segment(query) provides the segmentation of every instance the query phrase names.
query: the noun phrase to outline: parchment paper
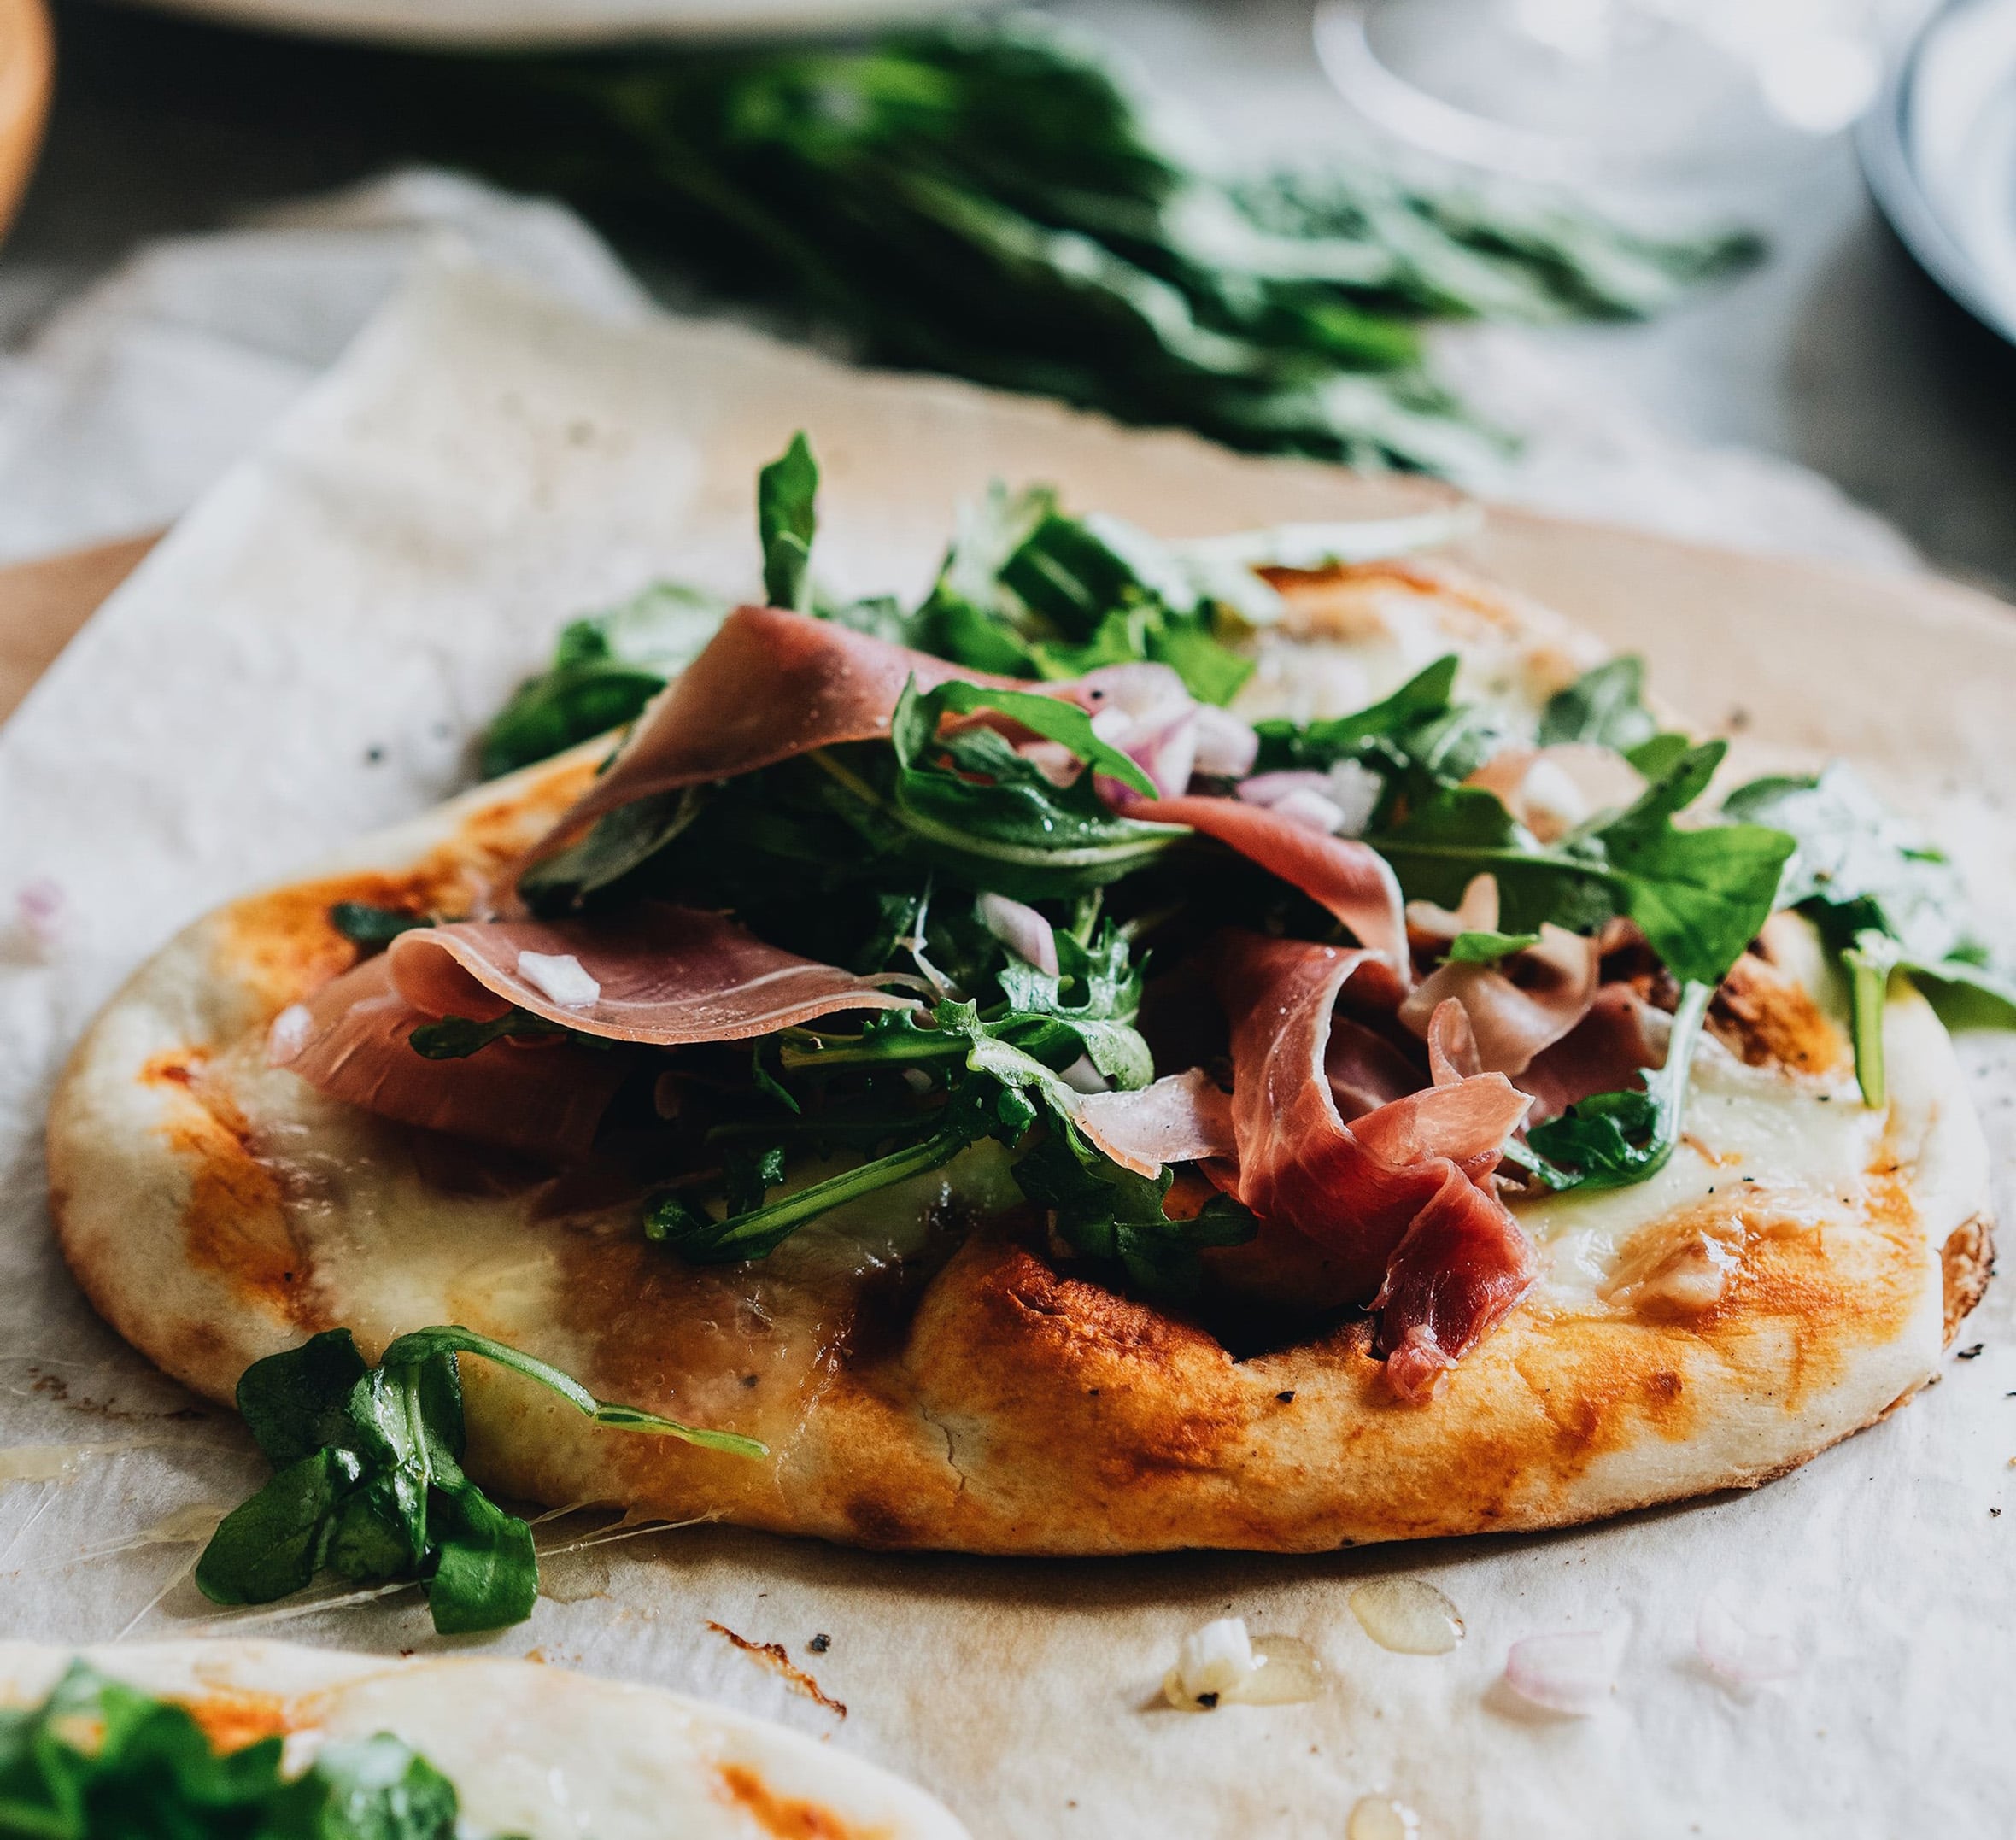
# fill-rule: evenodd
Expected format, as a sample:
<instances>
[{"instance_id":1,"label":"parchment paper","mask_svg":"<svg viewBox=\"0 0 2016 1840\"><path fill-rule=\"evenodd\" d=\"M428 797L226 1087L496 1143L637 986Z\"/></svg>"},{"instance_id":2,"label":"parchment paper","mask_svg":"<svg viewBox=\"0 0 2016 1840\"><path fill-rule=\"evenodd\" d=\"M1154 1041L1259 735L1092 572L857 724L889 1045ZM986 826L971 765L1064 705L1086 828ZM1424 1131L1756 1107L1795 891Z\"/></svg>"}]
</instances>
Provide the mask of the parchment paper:
<instances>
[{"instance_id":1,"label":"parchment paper","mask_svg":"<svg viewBox=\"0 0 2016 1840\"><path fill-rule=\"evenodd\" d=\"M1175 533L1391 507L1429 489L1253 460L954 385L851 372L738 330L669 321L611 326L474 273L443 270L417 281L266 444L198 507L72 646L0 738L0 927L24 888L64 897L46 944L16 921L0 942L0 1445L95 1445L60 1480L0 1485L0 1632L70 1640L241 1630L385 1650L438 1647L415 1592L314 1614L214 1613L186 1581L192 1545L130 1543L193 1503L236 1502L262 1474L234 1420L191 1405L91 1318L48 1240L38 1135L47 1090L70 1041L132 964L208 905L424 806L463 782L472 731L570 617L667 571L736 590L753 580L753 475L803 425L827 467L818 565L836 589L914 590L929 571L957 503L993 476L1057 480L1072 498ZM1338 1835L1361 1794L1398 1795L1433 1837L1885 1836L2004 1832L2016 1772L2007 1736L2016 1672L2015 1499L2016 1364L2005 1282L1960 1338L1984 1349L1889 1421L1762 1491L1551 1538L1449 1543L1292 1561L1210 1556L1075 1564L873 1556L716 1527L655 1532L548 1556L546 1599L528 1626L472 1644L656 1681L775 1715L915 1776L987 1837ZM2010 832L1995 802L2016 767L2016 637L1974 596L1498 517L1478 555L1649 653L1670 697L1772 741L1861 751L1953 832L1990 884L2007 881ZM1315 1644L1332 1680L1311 1704L1188 1715L1158 1708L1156 1688L1185 1631L1226 1612ZM1584 1720L1527 1709L1501 1684L1507 1645L1533 1632L1627 1628L1615 1704ZM1736 1696L1695 1659L1693 1623L1707 1591L1796 1626L1805 1664L1788 1686ZM1447 1657L1400 1657L1373 1646L1346 1607L1354 1581L1392 1571L1432 1578L1460 1607L1468 1638ZM2008 1037L1968 1040L2005 1193L2016 1056ZM799 1696L706 1626L787 1646L849 1710L844 1720Z\"/></svg>"}]
</instances>

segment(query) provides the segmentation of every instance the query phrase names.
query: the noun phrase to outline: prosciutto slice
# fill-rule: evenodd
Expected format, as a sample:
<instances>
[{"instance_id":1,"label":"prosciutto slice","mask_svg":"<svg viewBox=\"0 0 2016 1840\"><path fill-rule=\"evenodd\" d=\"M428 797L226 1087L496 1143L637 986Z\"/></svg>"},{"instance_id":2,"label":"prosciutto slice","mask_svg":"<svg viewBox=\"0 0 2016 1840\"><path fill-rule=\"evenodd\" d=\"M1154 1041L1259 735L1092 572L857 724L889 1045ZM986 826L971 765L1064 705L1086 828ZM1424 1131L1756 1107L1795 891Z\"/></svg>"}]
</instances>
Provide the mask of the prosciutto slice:
<instances>
[{"instance_id":1,"label":"prosciutto slice","mask_svg":"<svg viewBox=\"0 0 2016 1840\"><path fill-rule=\"evenodd\" d=\"M1445 1000L1459 1002L1468 1017L1482 1069L1517 1077L1538 1054L1568 1034L1587 1014L1598 985L1599 943L1551 924L1542 924L1538 944L1495 964L1444 962L1428 975L1400 1006L1400 1021L1424 1040L1433 1013Z\"/></svg>"},{"instance_id":2,"label":"prosciutto slice","mask_svg":"<svg viewBox=\"0 0 2016 1840\"><path fill-rule=\"evenodd\" d=\"M1229 1099L1199 1067L1182 1074L1166 1076L1138 1091L1093 1094L1079 1100L1073 1113L1078 1126L1105 1155L1136 1173L1153 1178L1169 1163L1203 1161L1230 1156L1235 1146Z\"/></svg>"},{"instance_id":3,"label":"prosciutto slice","mask_svg":"<svg viewBox=\"0 0 2016 1840\"><path fill-rule=\"evenodd\" d=\"M746 606L731 613L704 650L645 710L612 763L541 848L542 855L605 812L655 794L747 773L821 747L886 736L898 699L912 676L924 691L954 679L1028 690L1029 684L980 672L800 613Z\"/></svg>"},{"instance_id":4,"label":"prosciutto slice","mask_svg":"<svg viewBox=\"0 0 2016 1840\"><path fill-rule=\"evenodd\" d=\"M1363 841L1322 834L1273 811L1231 798L1187 796L1154 800L1129 799L1120 807L1128 817L1150 822L1185 825L1217 841L1308 895L1348 928L1363 946L1384 956L1404 979L1409 962L1403 902L1397 879L1383 858Z\"/></svg>"},{"instance_id":5,"label":"prosciutto slice","mask_svg":"<svg viewBox=\"0 0 2016 1840\"><path fill-rule=\"evenodd\" d=\"M496 1042L464 1058L432 1062L412 1050L408 1037L431 1015L399 993L387 955L367 959L323 987L307 1005L284 1013L273 1032L270 1057L331 1097L396 1121L505 1149L570 1161L587 1156L603 1115L629 1069L629 1057L553 1039L530 1043Z\"/></svg>"},{"instance_id":6,"label":"prosciutto slice","mask_svg":"<svg viewBox=\"0 0 2016 1840\"><path fill-rule=\"evenodd\" d=\"M1351 1292L1380 1310L1380 1349L1403 1356L1388 1376L1399 1397L1415 1403L1427 1399L1439 1374L1500 1321L1536 1276L1532 1247L1487 1184L1504 1141L1530 1104L1501 1074L1460 1075L1445 1051L1443 1081L1392 1099L1348 1123L1339 1113L1327 1067L1334 1009L1348 984L1366 1005L1392 1007L1402 996L1398 971L1377 953L1231 932L1222 941L1217 988L1231 1024L1238 1198L1263 1219L1285 1222L1320 1245Z\"/></svg>"},{"instance_id":7,"label":"prosciutto slice","mask_svg":"<svg viewBox=\"0 0 2016 1840\"><path fill-rule=\"evenodd\" d=\"M648 901L614 917L555 921L464 922L404 933L387 950L390 976L401 997L426 1015L495 1018L513 1005L578 1032L613 1040L661 1046L751 1039L838 1011L900 1008L915 1001L841 969L801 958L764 943L721 914ZM595 993L586 1001L557 1001L551 989L567 990L541 964L557 958L574 961Z\"/></svg>"},{"instance_id":8,"label":"prosciutto slice","mask_svg":"<svg viewBox=\"0 0 2016 1840\"><path fill-rule=\"evenodd\" d=\"M1638 1086L1638 1074L1663 1064L1665 1045L1652 1035L1654 1026L1664 1027L1667 1018L1642 999L1629 983L1606 984L1597 993L1586 1015L1569 1034L1537 1056L1517 1077L1518 1085L1534 1098L1528 1123L1538 1123L1559 1116L1571 1105L1597 1093L1632 1090Z\"/></svg>"}]
</instances>

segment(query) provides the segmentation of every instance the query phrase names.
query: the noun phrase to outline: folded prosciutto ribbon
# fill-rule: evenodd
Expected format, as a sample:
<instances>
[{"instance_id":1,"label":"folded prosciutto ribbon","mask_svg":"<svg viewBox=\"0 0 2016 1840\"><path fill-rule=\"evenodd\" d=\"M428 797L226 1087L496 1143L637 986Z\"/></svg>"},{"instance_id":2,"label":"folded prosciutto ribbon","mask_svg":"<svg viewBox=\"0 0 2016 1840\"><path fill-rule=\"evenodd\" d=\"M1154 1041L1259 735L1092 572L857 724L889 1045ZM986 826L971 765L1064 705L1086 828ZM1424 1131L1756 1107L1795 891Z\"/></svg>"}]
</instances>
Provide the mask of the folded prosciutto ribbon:
<instances>
[{"instance_id":1,"label":"folded prosciutto ribbon","mask_svg":"<svg viewBox=\"0 0 2016 1840\"><path fill-rule=\"evenodd\" d=\"M1491 1177L1506 1140L1531 1103L1503 1074L1466 1070L1476 1054L1466 1018L1453 1002L1439 1011L1430 1039L1435 1083L1416 1091L1397 1093L1347 1122L1335 1087L1362 1093L1363 1086L1340 1081L1331 1055L1337 1006L1348 983L1376 1010L1397 1006L1403 991L1389 959L1370 952L1230 931L1220 942L1217 987L1231 1029L1237 1198L1259 1216L1287 1222L1331 1254L1345 1279L1380 1316L1378 1341L1394 1392L1410 1403L1427 1399L1439 1374L1500 1321L1533 1283L1537 1272L1531 1243L1495 1193ZM1347 1060L1355 1066L1367 1058L1356 1034L1380 1039L1346 1022Z\"/></svg>"}]
</instances>

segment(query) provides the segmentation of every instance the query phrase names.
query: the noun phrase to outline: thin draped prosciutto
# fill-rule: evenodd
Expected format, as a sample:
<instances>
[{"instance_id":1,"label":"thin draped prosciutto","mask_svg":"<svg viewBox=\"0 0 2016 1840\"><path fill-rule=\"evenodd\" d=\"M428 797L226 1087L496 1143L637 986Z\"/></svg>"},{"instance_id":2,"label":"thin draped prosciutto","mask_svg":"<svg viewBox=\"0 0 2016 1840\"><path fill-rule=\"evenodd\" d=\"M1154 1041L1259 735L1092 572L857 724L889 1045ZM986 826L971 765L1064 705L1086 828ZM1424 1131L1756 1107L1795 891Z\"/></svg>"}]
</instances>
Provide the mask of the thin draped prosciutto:
<instances>
[{"instance_id":1,"label":"thin draped prosciutto","mask_svg":"<svg viewBox=\"0 0 2016 1840\"><path fill-rule=\"evenodd\" d=\"M750 772L821 747L886 736L900 694L911 677L924 691L954 679L1026 690L1034 686L971 670L800 613L745 606L732 612L700 655L648 706L608 768L566 817L542 853L607 812L655 794Z\"/></svg>"},{"instance_id":2,"label":"thin draped prosciutto","mask_svg":"<svg viewBox=\"0 0 2016 1840\"><path fill-rule=\"evenodd\" d=\"M1587 1014L1598 987L1598 941L1544 923L1536 945L1493 964L1443 962L1408 997L1398 1011L1401 1023L1425 1039L1431 1017L1444 1001L1459 1002L1467 1015L1482 1069L1519 1077L1536 1056L1567 1035Z\"/></svg>"},{"instance_id":3,"label":"thin draped prosciutto","mask_svg":"<svg viewBox=\"0 0 2016 1840\"><path fill-rule=\"evenodd\" d=\"M1092 673L1080 684L1041 685L978 672L800 613L747 606L732 613L705 650L647 709L607 769L532 854L542 859L607 812L648 797L753 771L821 747L886 736L898 699L911 677L926 691L953 679L1024 691L1039 690L1093 707L1115 671ZM1310 896L1345 924L1363 944L1406 964L1398 885L1381 858L1364 844L1319 834L1234 799L1181 798L1126 802L1122 808L1130 818L1186 825L1216 839Z\"/></svg>"},{"instance_id":4,"label":"thin draped prosciutto","mask_svg":"<svg viewBox=\"0 0 2016 1840\"><path fill-rule=\"evenodd\" d=\"M1394 1391L1410 1403L1426 1402L1439 1374L1496 1326L1534 1280L1533 1250L1515 1222L1487 1187L1505 1139L1530 1104L1501 1074L1461 1075L1447 1049L1462 1046L1444 1033L1443 1081L1392 1099L1347 1123L1339 1111L1327 1061L1334 1010L1347 985L1368 1006L1391 1010L1401 1000L1399 977L1388 960L1375 953L1232 931L1222 941L1217 990L1231 1024L1237 1197L1263 1219L1283 1221L1324 1249L1357 1296L1380 1310L1379 1343Z\"/></svg>"},{"instance_id":5,"label":"thin draped prosciutto","mask_svg":"<svg viewBox=\"0 0 2016 1840\"><path fill-rule=\"evenodd\" d=\"M877 987L893 979L871 980L765 944L723 915L658 902L644 902L617 917L554 921L464 922L404 933L385 954L399 994L425 1014L492 1019L514 1006L572 1030L617 1041L664 1046L750 1039L840 1011L904 1007L916 999ZM585 976L589 1000L566 1002L567 984L543 972L542 960L571 959Z\"/></svg>"},{"instance_id":6,"label":"thin draped prosciutto","mask_svg":"<svg viewBox=\"0 0 2016 1840\"><path fill-rule=\"evenodd\" d=\"M1228 798L1187 796L1152 800L1128 798L1119 807L1126 817L1147 822L1184 825L1212 838L1307 894L1348 928L1363 946L1384 955L1404 978L1409 963L1402 897L1394 873L1381 856L1363 841L1325 835L1266 808Z\"/></svg>"},{"instance_id":7,"label":"thin draped prosciutto","mask_svg":"<svg viewBox=\"0 0 2016 1840\"><path fill-rule=\"evenodd\" d=\"M1228 1157L1236 1149L1229 1099L1199 1067L1182 1074L1164 1076L1140 1091L1096 1093L1081 1099L1074 1108L1074 1119L1089 1140L1106 1156L1136 1173L1153 1177L1169 1163L1200 1162Z\"/></svg>"},{"instance_id":8,"label":"thin draped prosciutto","mask_svg":"<svg viewBox=\"0 0 2016 1840\"><path fill-rule=\"evenodd\" d=\"M382 1116L500 1148L567 1161L587 1156L603 1115L630 1067L625 1054L584 1047L559 1038L529 1043L495 1042L464 1058L433 1062L411 1049L409 1035L433 1013L412 1003L396 988L387 956L366 960L320 989L300 1012L285 1011L273 1031L269 1057L331 1097Z\"/></svg>"}]
</instances>

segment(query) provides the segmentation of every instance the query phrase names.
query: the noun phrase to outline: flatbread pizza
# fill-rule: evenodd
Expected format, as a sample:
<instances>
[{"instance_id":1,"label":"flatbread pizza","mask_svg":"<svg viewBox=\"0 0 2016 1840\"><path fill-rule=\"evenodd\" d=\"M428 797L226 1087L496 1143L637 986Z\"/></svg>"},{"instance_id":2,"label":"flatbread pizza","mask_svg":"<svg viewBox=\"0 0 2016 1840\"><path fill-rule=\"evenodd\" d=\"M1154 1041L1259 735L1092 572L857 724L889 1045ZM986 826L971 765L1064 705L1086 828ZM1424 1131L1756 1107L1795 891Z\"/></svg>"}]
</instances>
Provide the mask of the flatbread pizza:
<instances>
[{"instance_id":1,"label":"flatbread pizza","mask_svg":"<svg viewBox=\"0 0 2016 1840\"><path fill-rule=\"evenodd\" d=\"M572 1399L503 1362L464 1362L467 1474L503 1497L732 1522L871 1546L1058 1556L1214 1547L1280 1550L1560 1526L1774 1477L1909 1398L1987 1281L1987 1152L1933 995L2007 1008L2006 986L1961 929L1954 876L1839 769L1732 786L1723 750L1644 699L1639 673L1541 608L1399 546L1436 529L1300 529L1172 545L1028 493L977 507L923 604L827 603L809 576L813 472L801 443L765 476L765 603L728 610L672 588L575 628L489 735L492 782L294 882L227 904L138 970L76 1049L50 1117L52 1204L66 1259L102 1315L168 1373L223 1401L252 1368L341 1328L371 1360L425 1325L450 1325L579 1381ZM648 1436L588 1409L604 1398L708 1438Z\"/></svg>"},{"instance_id":2,"label":"flatbread pizza","mask_svg":"<svg viewBox=\"0 0 2016 1840\"><path fill-rule=\"evenodd\" d=\"M0 1825L9 1833L44 1835L314 1834L320 1840L642 1840L673 1832L699 1840L964 1840L965 1827L924 1792L856 1758L769 1722L648 1686L600 1680L539 1663L478 1658L392 1659L259 1640L197 1639L72 1650L27 1643L0 1643Z\"/></svg>"}]
</instances>

